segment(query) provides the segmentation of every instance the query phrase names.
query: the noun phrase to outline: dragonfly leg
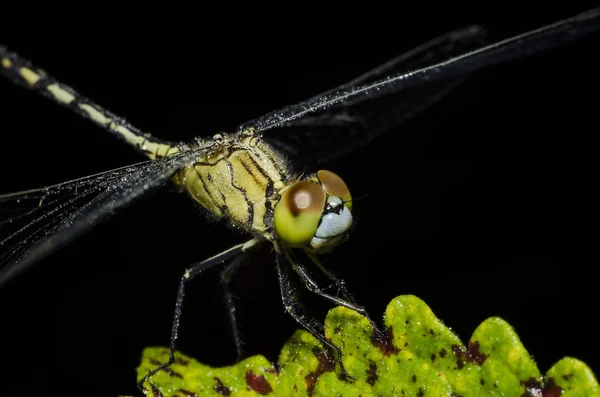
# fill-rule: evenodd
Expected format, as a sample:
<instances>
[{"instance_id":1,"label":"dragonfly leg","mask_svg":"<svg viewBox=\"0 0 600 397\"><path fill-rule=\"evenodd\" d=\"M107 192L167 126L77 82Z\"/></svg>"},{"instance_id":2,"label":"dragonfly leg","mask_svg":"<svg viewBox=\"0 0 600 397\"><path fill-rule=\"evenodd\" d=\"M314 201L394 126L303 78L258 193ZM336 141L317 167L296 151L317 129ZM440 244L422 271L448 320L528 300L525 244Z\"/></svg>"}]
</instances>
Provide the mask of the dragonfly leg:
<instances>
[{"instance_id":1,"label":"dragonfly leg","mask_svg":"<svg viewBox=\"0 0 600 397\"><path fill-rule=\"evenodd\" d=\"M343 299L352 303L356 303L354 298L347 288L345 281L329 270L324 266L315 254L308 250L304 250L304 252L311 260L334 284L327 287L324 289L326 290L330 289L335 286L337 289L336 296L338 297L341 295Z\"/></svg>"},{"instance_id":2,"label":"dragonfly leg","mask_svg":"<svg viewBox=\"0 0 600 397\"><path fill-rule=\"evenodd\" d=\"M349 295L345 287L345 283L330 272L326 272L326 275L337 284L342 292L343 299L326 293L323 290L310 275L305 267L297 260L293 257L291 253L286 253L287 258L292 264L294 269L298 274L306 286L308 290L316 294L321 297L341 306L348 308L357 312L366 317L369 321L374 330L378 335L382 335L382 333L374 322L369 316L365 308L355 303L352 298L348 299Z\"/></svg>"},{"instance_id":3,"label":"dragonfly leg","mask_svg":"<svg viewBox=\"0 0 600 397\"><path fill-rule=\"evenodd\" d=\"M236 350L238 363L243 357L243 341L236 315L236 311L235 298L231 290L231 280L233 276L245 259L245 255L239 255L230 262L220 273L221 281L223 286L226 306Z\"/></svg>"},{"instance_id":4,"label":"dragonfly leg","mask_svg":"<svg viewBox=\"0 0 600 397\"><path fill-rule=\"evenodd\" d=\"M322 332L323 327L315 320L310 318L299 310L298 303L292 293L292 289L289 278L289 272L287 267L286 258L281 253L276 253L277 263L277 269L281 293L283 304L286 311L293 317L295 321L308 331L323 345L333 350L337 353L337 358L343 375L349 379L355 380L356 378L350 376L343 365L341 349L325 338Z\"/></svg>"},{"instance_id":5,"label":"dragonfly leg","mask_svg":"<svg viewBox=\"0 0 600 397\"><path fill-rule=\"evenodd\" d=\"M157 372L170 366L175 361L175 346L178 335L186 284L195 277L199 275L204 271L216 265L220 264L244 251L245 251L256 244L256 240L253 239L244 244L238 244L212 257L200 262L194 264L185 272L180 281L177 294L175 309L172 326L169 357L168 361L160 365L145 375L137 384L138 388L144 393L144 383Z\"/></svg>"},{"instance_id":6,"label":"dragonfly leg","mask_svg":"<svg viewBox=\"0 0 600 397\"><path fill-rule=\"evenodd\" d=\"M323 289L325 290L332 289L334 286L337 290L336 295L337 297L341 296L345 300L352 303L355 303L355 299L348 289L344 279L339 278L334 272L328 271L324 274L334 283Z\"/></svg>"}]
</instances>

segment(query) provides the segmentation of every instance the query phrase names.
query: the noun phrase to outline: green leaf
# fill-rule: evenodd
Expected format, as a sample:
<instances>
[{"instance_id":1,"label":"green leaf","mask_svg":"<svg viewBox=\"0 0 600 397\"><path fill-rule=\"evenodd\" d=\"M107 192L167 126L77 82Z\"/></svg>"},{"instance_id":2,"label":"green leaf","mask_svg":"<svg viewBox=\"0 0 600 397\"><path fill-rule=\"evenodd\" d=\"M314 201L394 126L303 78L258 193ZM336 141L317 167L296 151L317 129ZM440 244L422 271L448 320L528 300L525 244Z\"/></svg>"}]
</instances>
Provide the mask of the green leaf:
<instances>
[{"instance_id":1,"label":"green leaf","mask_svg":"<svg viewBox=\"0 0 600 397\"><path fill-rule=\"evenodd\" d=\"M590 368L574 358L565 358L559 361L543 376L509 324L497 317L489 318L476 329L467 345L463 344L455 334L440 321L423 301L413 295L398 296L388 305L384 321L388 331L382 336L376 335L367 319L354 311L340 307L330 310L325 322L326 337L342 349L344 367L355 380L345 378L334 358L333 352L326 350L310 333L300 330L295 332L282 349L276 369L264 356L251 357L235 365L219 368L208 367L177 351L174 365L155 374L146 384L148 396L176 396L334 396L471 397L501 396L530 397L600 397L600 387ZM141 364L137 370L139 379L168 358L168 349L163 347L145 348Z\"/></svg>"}]
</instances>

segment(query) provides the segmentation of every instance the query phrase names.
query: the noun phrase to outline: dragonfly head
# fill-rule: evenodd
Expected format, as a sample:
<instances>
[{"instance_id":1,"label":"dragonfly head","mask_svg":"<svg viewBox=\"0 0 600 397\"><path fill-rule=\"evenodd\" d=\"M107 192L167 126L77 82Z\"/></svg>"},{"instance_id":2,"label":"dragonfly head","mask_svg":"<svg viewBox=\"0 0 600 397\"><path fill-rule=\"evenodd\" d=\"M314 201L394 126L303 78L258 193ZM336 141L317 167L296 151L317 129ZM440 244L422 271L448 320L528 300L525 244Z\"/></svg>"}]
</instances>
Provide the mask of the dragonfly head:
<instances>
[{"instance_id":1,"label":"dragonfly head","mask_svg":"<svg viewBox=\"0 0 600 397\"><path fill-rule=\"evenodd\" d=\"M346 234L352 225L352 202L350 192L343 180L332 171L320 170L309 178L291 184L283 193L274 210L274 228L279 239L285 246L295 248L303 247L310 249L316 253L322 253L331 250Z\"/></svg>"}]
</instances>

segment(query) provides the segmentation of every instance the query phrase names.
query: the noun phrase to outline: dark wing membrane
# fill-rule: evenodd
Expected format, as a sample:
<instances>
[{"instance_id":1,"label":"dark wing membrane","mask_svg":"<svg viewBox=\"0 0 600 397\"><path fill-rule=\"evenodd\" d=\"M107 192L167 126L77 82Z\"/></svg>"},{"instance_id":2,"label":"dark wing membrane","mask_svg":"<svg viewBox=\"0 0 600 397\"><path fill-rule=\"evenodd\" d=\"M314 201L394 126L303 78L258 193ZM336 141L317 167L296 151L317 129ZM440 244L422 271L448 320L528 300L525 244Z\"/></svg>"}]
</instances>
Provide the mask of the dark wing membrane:
<instances>
[{"instance_id":1,"label":"dark wing membrane","mask_svg":"<svg viewBox=\"0 0 600 397\"><path fill-rule=\"evenodd\" d=\"M312 97L309 101L315 99L360 85L364 85L375 82L388 76L420 68L429 65L440 62L454 56L460 55L483 45L486 37L486 32L481 26L473 25L444 34L402 54L344 84ZM357 102L361 102L360 97L357 101L349 100L344 102L344 105L351 105ZM308 119L306 116L303 120Z\"/></svg>"},{"instance_id":2,"label":"dark wing membrane","mask_svg":"<svg viewBox=\"0 0 600 397\"><path fill-rule=\"evenodd\" d=\"M332 160L351 151L356 147L367 143L376 137L412 118L438 101L461 83L466 76L461 75L443 79L411 89L402 91L401 95L388 94L368 101L363 97L357 97L333 106L326 111L301 117L285 124L286 133L277 133L279 128L270 129L264 136L265 140L285 152L299 162L316 165ZM480 47L484 42L486 33L480 26L471 26L466 28L447 33L393 59L345 84L311 98L309 101L357 86L372 83L388 75L394 75L444 60Z\"/></svg>"},{"instance_id":3,"label":"dark wing membrane","mask_svg":"<svg viewBox=\"0 0 600 397\"><path fill-rule=\"evenodd\" d=\"M200 148L179 153L173 156L157 160L145 162L45 188L10 194L0 196L0 286L38 260L71 241L111 214L166 183L169 178L178 170L202 156L204 149Z\"/></svg>"},{"instance_id":4,"label":"dark wing membrane","mask_svg":"<svg viewBox=\"0 0 600 397\"><path fill-rule=\"evenodd\" d=\"M480 38L476 35L468 36L469 29L455 32L441 38L441 45L431 45L435 40L404 56L397 58L367 74L324 94L273 112L239 126L240 130L251 127L263 132L266 140L294 155L294 151L304 150L321 160L330 160L370 141L384 132L404 121L438 100L464 79L467 74L483 67L525 57L576 39L595 30L600 27L600 9L593 9L568 19L489 45L457 55L453 48L475 44L469 38ZM433 50L442 50L447 48L444 59L423 57L429 66L419 67L424 63L416 61L420 55L427 55ZM337 146L332 148L329 142Z\"/></svg>"}]
</instances>

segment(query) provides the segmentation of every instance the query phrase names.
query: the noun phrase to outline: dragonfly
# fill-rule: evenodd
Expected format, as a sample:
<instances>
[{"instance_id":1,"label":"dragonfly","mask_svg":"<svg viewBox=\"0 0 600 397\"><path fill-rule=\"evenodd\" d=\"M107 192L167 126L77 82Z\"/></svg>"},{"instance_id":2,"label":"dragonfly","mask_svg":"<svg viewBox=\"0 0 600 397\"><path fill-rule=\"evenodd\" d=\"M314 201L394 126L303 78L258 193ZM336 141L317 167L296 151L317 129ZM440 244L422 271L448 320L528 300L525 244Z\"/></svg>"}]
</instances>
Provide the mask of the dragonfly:
<instances>
[{"instance_id":1,"label":"dragonfly","mask_svg":"<svg viewBox=\"0 0 600 397\"><path fill-rule=\"evenodd\" d=\"M343 372L341 351L321 335L323 330L298 311L290 290L290 269L294 270L310 290L333 302L367 314L363 308L350 300L342 282L319 262L317 254L335 247L351 228L353 199L340 176L323 169L305 177L294 174L279 152L294 158L308 154L333 159L350 153L427 108L460 84L468 73L487 66L523 57L583 36L598 27L600 11L592 10L571 18L491 45L480 47L484 33L479 27L471 27L449 33L391 61L339 87L241 125L234 134L216 134L212 139L198 139L190 143L171 143L154 138L120 117L99 106L4 47L0 48L3 75L88 119L132 146L151 160L53 186L0 196L0 204L11 215L2 221L2 263L0 283L5 283L45 256L76 238L115 211L124 207L169 183L174 183L216 217L229 219L234 226L250 234L252 239L192 266L181 279L172 327L170 359L140 381L140 385L154 373L172 363L183 299L187 282L212 266L225 264L224 277L229 278L245 254L260 244L273 244L284 306L295 319L327 346L336 351ZM327 293L312 280L297 251L327 275L340 291L333 295ZM285 203L298 204L307 198L317 199L321 212L298 215L298 208L284 207ZM421 94L408 103L397 101L398 96L418 89ZM252 160L233 160L231 153L247 153ZM230 181L212 181L216 174L230 176ZM257 200L243 196L257 186ZM335 233L319 234L319 228L329 229L330 221ZM235 163L247 177L237 180ZM309 230L303 228L305 216L311 219ZM216 172L217 164L230 164ZM247 171L252 164L256 165L255 171Z\"/></svg>"}]
</instances>

